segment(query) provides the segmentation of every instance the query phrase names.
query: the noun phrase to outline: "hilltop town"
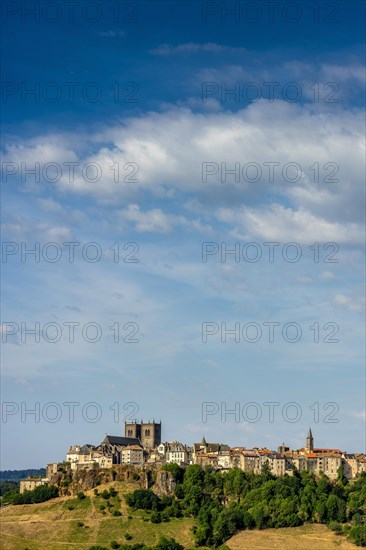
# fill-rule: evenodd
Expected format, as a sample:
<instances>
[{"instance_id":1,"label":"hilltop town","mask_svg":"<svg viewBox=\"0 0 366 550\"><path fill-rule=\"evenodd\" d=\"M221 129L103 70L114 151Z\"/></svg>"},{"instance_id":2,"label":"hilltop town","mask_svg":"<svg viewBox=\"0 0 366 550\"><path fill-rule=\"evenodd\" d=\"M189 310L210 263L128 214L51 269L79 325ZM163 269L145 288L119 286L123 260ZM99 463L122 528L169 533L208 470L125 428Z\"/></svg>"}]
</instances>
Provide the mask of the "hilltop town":
<instances>
[{"instance_id":1,"label":"hilltop town","mask_svg":"<svg viewBox=\"0 0 366 550\"><path fill-rule=\"evenodd\" d=\"M265 448L231 447L224 443L207 442L204 436L199 443L189 446L178 441L162 442L162 422L133 422L125 423L125 436L106 435L99 445L88 444L71 446L66 454L65 461L73 472L92 469L96 465L102 469L108 469L116 465L126 465L138 468L147 466L159 469L166 464L176 464L183 467L196 463L202 467L210 466L221 472L236 468L259 475L265 466L276 476L292 475L295 470L301 471L307 470L317 475L325 474L331 480L336 480L341 468L346 479L354 479L366 470L366 455L361 453L348 453L340 449L315 447L311 429L308 430L304 448L293 450L283 444L275 451ZM31 490L40 485L49 483L52 477L64 465L58 462L47 464L45 478L28 478L21 481L20 492Z\"/></svg>"}]
</instances>

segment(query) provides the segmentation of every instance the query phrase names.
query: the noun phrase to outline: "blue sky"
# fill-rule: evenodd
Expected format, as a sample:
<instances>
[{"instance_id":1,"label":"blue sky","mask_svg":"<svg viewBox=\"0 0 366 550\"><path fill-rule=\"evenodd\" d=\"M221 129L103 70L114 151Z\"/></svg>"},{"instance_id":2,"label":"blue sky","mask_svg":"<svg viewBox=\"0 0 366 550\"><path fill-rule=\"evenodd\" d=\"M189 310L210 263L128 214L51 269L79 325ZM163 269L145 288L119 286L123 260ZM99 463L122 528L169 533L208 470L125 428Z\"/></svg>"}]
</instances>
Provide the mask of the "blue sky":
<instances>
[{"instance_id":1,"label":"blue sky","mask_svg":"<svg viewBox=\"0 0 366 550\"><path fill-rule=\"evenodd\" d=\"M4 13L2 80L2 236L3 240L2 319L2 469L37 467L63 458L70 444L99 443L106 433L122 434L124 417L163 420L163 440L177 439L190 444L203 438L235 445L276 447L283 442L299 449L311 424L317 446L365 451L364 288L364 6L362 2L278 2L270 13L268 1L238 2L236 16L231 13L235 2L139 2L76 2L72 17L67 2L41 2L42 10L33 16L17 1ZM23 330L40 324L39 341ZM202 420L202 403L218 412ZM236 328L241 332L223 342L223 331ZM40 251L39 260L23 251L36 246ZM268 403L275 403L274 422L270 422ZM24 411L40 407L39 419ZM70 341L70 323L76 323L74 341ZM66 403L75 403L73 423ZM275 243L273 261L269 261L269 244ZM276 323L271 343L268 323ZM239 419L224 410L240 409ZM25 173L38 163L39 174ZM215 332L204 340L203 330ZM117 323L121 331L115 343ZM118 402L119 418L113 418ZM101 417L91 421L96 410Z\"/></svg>"}]
</instances>

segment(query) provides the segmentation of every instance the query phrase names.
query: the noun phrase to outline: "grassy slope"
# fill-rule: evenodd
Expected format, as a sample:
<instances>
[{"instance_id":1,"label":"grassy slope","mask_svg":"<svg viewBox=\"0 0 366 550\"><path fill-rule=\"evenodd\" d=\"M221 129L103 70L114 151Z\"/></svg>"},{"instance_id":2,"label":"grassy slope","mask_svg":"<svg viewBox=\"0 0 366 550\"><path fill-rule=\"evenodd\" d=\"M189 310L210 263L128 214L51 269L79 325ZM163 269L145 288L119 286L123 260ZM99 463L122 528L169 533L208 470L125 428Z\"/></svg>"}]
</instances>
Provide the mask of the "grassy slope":
<instances>
[{"instance_id":1,"label":"grassy slope","mask_svg":"<svg viewBox=\"0 0 366 550\"><path fill-rule=\"evenodd\" d=\"M324 525L316 524L292 528L272 529L262 530L244 531L236 535L225 544L232 550L281 550L285 549L294 550L306 550L310 549L319 550L354 550L358 547L347 541L345 537L336 535Z\"/></svg>"},{"instance_id":2,"label":"grassy slope","mask_svg":"<svg viewBox=\"0 0 366 550\"><path fill-rule=\"evenodd\" d=\"M29 505L7 506L0 510L0 534L2 550L58 550L65 549L70 550L83 549L87 550L93 544L102 544L109 548L112 540L122 543L128 543L124 536L127 532L133 536L130 543L144 542L148 544L155 544L161 535L174 538L186 547L194 547L194 542L190 530L193 524L193 520L189 518L173 519L169 522L158 524L153 524L149 521L145 522L143 518L146 514L140 511L129 513L122 495L133 490L133 485L115 482L98 487L99 492L112 486L118 491L121 500L120 504L114 498L110 499L114 509L118 509L123 515L119 517L113 517L106 508L104 515L100 508L102 504L106 505L107 501L100 497L95 497L93 491L86 492L89 498L79 501L75 498L65 497L39 504ZM70 504L75 507L72 511L67 508ZM84 522L84 527L78 526L78 522ZM128 519L129 514L133 519Z\"/></svg>"},{"instance_id":3,"label":"grassy slope","mask_svg":"<svg viewBox=\"0 0 366 550\"><path fill-rule=\"evenodd\" d=\"M113 486L118 492L121 502L110 499L114 509L119 509L123 516L115 517L106 509L104 515L99 507L107 502L101 497L95 497L92 490L87 492L88 498L79 501L75 498L63 497L39 504L30 505L6 506L0 510L0 537L2 550L68 550L87 549L94 544L100 544L109 548L112 540L122 543L131 543L143 542L147 544L155 544L161 535L174 538L186 548L194 548L194 542L190 530L193 525L193 520L189 518L173 519L168 523L154 524L143 520L145 513L141 511L133 512L128 511L123 496L137 487L130 483L114 482L98 487L99 492ZM226 543L231 550L281 550L285 548L293 550L307 550L311 548L318 550L355 550L355 546L342 537L338 537L324 525L304 525L297 528L244 531L236 535ZM128 533L134 537L129 542L123 536ZM84 527L78 526L78 522L84 522ZM70 505L74 506L73 510L67 509ZM133 519L128 519L129 514Z\"/></svg>"}]
</instances>

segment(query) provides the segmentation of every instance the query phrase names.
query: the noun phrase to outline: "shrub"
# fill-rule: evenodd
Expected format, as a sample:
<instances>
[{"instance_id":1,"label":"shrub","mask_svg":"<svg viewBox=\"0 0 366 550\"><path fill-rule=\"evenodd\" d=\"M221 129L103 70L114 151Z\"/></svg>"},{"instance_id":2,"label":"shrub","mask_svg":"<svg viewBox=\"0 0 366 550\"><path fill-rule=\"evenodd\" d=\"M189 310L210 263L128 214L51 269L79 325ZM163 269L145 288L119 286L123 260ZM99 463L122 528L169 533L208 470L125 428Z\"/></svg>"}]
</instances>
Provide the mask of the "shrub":
<instances>
[{"instance_id":1,"label":"shrub","mask_svg":"<svg viewBox=\"0 0 366 550\"><path fill-rule=\"evenodd\" d=\"M132 540L133 536L129 533L127 533L124 535L126 540Z\"/></svg>"},{"instance_id":2,"label":"shrub","mask_svg":"<svg viewBox=\"0 0 366 550\"><path fill-rule=\"evenodd\" d=\"M110 497L111 496L109 491L108 490L104 490L101 494L102 498L106 500L108 500Z\"/></svg>"},{"instance_id":3,"label":"shrub","mask_svg":"<svg viewBox=\"0 0 366 550\"><path fill-rule=\"evenodd\" d=\"M70 510L74 510L75 507L74 506L70 504L71 505L68 505L67 509Z\"/></svg>"},{"instance_id":4,"label":"shrub","mask_svg":"<svg viewBox=\"0 0 366 550\"><path fill-rule=\"evenodd\" d=\"M129 506L135 509L155 510L155 511L159 510L161 502L159 497L149 489L138 489L132 493L125 496L125 500Z\"/></svg>"},{"instance_id":5,"label":"shrub","mask_svg":"<svg viewBox=\"0 0 366 550\"><path fill-rule=\"evenodd\" d=\"M86 498L85 494L82 492L78 492L77 494L77 498L78 500L82 500Z\"/></svg>"},{"instance_id":6,"label":"shrub","mask_svg":"<svg viewBox=\"0 0 366 550\"><path fill-rule=\"evenodd\" d=\"M184 550L184 547L178 543L172 538L168 539L164 537L160 537L158 544L156 545L154 550Z\"/></svg>"},{"instance_id":7,"label":"shrub","mask_svg":"<svg viewBox=\"0 0 366 550\"><path fill-rule=\"evenodd\" d=\"M337 534L341 534L342 532L342 527L340 523L335 521L331 521L328 525L329 528Z\"/></svg>"},{"instance_id":8,"label":"shrub","mask_svg":"<svg viewBox=\"0 0 366 550\"><path fill-rule=\"evenodd\" d=\"M116 549L120 548L120 544L117 541L113 540L115 541L111 541L110 545L112 549Z\"/></svg>"},{"instance_id":9,"label":"shrub","mask_svg":"<svg viewBox=\"0 0 366 550\"><path fill-rule=\"evenodd\" d=\"M40 503L56 497L58 496L58 488L52 485L45 484L37 487L33 490L29 491L25 490L23 494L16 493L12 499L12 504L27 504Z\"/></svg>"},{"instance_id":10,"label":"shrub","mask_svg":"<svg viewBox=\"0 0 366 550\"><path fill-rule=\"evenodd\" d=\"M112 515L116 517L116 516L120 516L122 515L120 511L118 510L114 510L112 513Z\"/></svg>"},{"instance_id":11,"label":"shrub","mask_svg":"<svg viewBox=\"0 0 366 550\"><path fill-rule=\"evenodd\" d=\"M348 535L351 541L355 543L357 546L361 546L365 547L366 545L366 523L364 524L351 527L351 528Z\"/></svg>"},{"instance_id":12,"label":"shrub","mask_svg":"<svg viewBox=\"0 0 366 550\"><path fill-rule=\"evenodd\" d=\"M161 514L158 512L153 512L151 516L151 522L154 523L161 523L162 521Z\"/></svg>"},{"instance_id":13,"label":"shrub","mask_svg":"<svg viewBox=\"0 0 366 550\"><path fill-rule=\"evenodd\" d=\"M80 521L78 521L77 524L78 527L84 527L84 523Z\"/></svg>"}]
</instances>

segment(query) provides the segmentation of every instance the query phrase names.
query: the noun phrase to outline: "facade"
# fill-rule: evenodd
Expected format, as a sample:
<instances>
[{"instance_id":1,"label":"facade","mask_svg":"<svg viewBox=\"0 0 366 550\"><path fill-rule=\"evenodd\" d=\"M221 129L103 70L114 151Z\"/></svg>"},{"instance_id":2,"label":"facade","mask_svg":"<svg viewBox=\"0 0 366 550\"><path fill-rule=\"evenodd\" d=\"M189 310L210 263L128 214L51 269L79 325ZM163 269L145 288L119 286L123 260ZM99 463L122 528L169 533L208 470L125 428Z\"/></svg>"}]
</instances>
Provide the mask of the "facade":
<instances>
[{"instance_id":1,"label":"facade","mask_svg":"<svg viewBox=\"0 0 366 550\"><path fill-rule=\"evenodd\" d=\"M46 478L50 480L52 476L56 474L63 469L63 464L61 463L50 463L46 465Z\"/></svg>"},{"instance_id":2,"label":"facade","mask_svg":"<svg viewBox=\"0 0 366 550\"><path fill-rule=\"evenodd\" d=\"M157 448L157 451L164 461L168 464L176 464L180 466L189 465L189 455L190 457L189 449L187 446L177 441L172 442L168 442L160 444Z\"/></svg>"},{"instance_id":3,"label":"facade","mask_svg":"<svg viewBox=\"0 0 366 550\"><path fill-rule=\"evenodd\" d=\"M115 464L122 464L140 466L146 463L159 468L159 464L177 464L183 467L193 463L203 467L210 466L218 470L227 470L231 468L239 468L248 473L260 474L265 464L269 466L271 473L276 476L292 475L295 470L299 471L308 470L318 476L323 474L336 481L341 467L346 478L352 479L366 471L366 454L348 454L339 449L321 448L314 447L314 439L310 428L307 435L305 445L302 449L291 450L284 443L278 447L277 452L264 448L247 449L243 447L231 448L227 445L219 443L207 443L203 436L201 443L196 443L191 448L178 441L161 443L161 423L140 422L125 423L125 437L106 435L98 447L88 444L82 446L78 445L71 447L66 455L66 462L70 464L72 470L91 468L96 464L103 468L110 468ZM47 478L30 478L21 482L22 491L32 488L44 483L62 468L62 464L47 464Z\"/></svg>"},{"instance_id":4,"label":"facade","mask_svg":"<svg viewBox=\"0 0 366 550\"><path fill-rule=\"evenodd\" d=\"M207 443L203 436L201 443L194 443L193 447L192 460L194 464L198 464L203 467L209 465L215 468L229 468L231 464L231 455L230 448L227 444L213 443Z\"/></svg>"},{"instance_id":5,"label":"facade","mask_svg":"<svg viewBox=\"0 0 366 550\"><path fill-rule=\"evenodd\" d=\"M102 455L107 456L112 458L112 464L122 464L123 462L122 453L125 448L131 446L140 446L140 441L138 438L114 436L106 435L104 439L98 447L98 450Z\"/></svg>"},{"instance_id":6,"label":"facade","mask_svg":"<svg viewBox=\"0 0 366 550\"><path fill-rule=\"evenodd\" d=\"M134 438L139 440L144 449L153 449L158 446L161 442L161 422L158 423L153 420L153 422L145 422L141 421L140 423L135 422L125 423L125 437Z\"/></svg>"},{"instance_id":7,"label":"facade","mask_svg":"<svg viewBox=\"0 0 366 550\"><path fill-rule=\"evenodd\" d=\"M102 452L94 446L90 445L86 445L82 446L77 445L70 448L66 456L66 462L70 463L71 467L71 470L84 469L88 468L93 467L93 464L98 464L102 468L108 468L112 467L113 463L113 457L111 454Z\"/></svg>"},{"instance_id":8,"label":"facade","mask_svg":"<svg viewBox=\"0 0 366 550\"><path fill-rule=\"evenodd\" d=\"M79 457L80 453L80 449L81 449L80 445L76 445L74 446L70 446L70 448L67 454L66 455L66 462L68 462L72 464L78 462Z\"/></svg>"},{"instance_id":9,"label":"facade","mask_svg":"<svg viewBox=\"0 0 366 550\"><path fill-rule=\"evenodd\" d=\"M20 481L20 493L22 493L27 490L30 491L34 490L37 487L48 483L49 480L46 478L39 478L41 477L33 478L29 477L25 479Z\"/></svg>"},{"instance_id":10,"label":"facade","mask_svg":"<svg viewBox=\"0 0 366 550\"><path fill-rule=\"evenodd\" d=\"M121 452L121 464L125 464L138 466L143 465L144 461L144 456L142 447L139 445L130 445L123 448Z\"/></svg>"},{"instance_id":11,"label":"facade","mask_svg":"<svg viewBox=\"0 0 366 550\"><path fill-rule=\"evenodd\" d=\"M354 478L361 473L366 470L366 455L357 454L347 454L338 449L320 448L314 447L314 439L310 429L306 439L306 444L304 448L297 450L291 450L284 444L278 447L278 453L265 449L247 449L238 447L231 449L231 467L238 467L244 471L259 474L262 470L265 463L267 463L272 474L276 476L291 475L295 469L299 471L307 470L314 473L317 476L324 474L331 480L337 480L339 469L342 468L344 475L349 479Z\"/></svg>"},{"instance_id":12,"label":"facade","mask_svg":"<svg viewBox=\"0 0 366 550\"><path fill-rule=\"evenodd\" d=\"M239 451L239 458L238 467L247 472L256 473L260 472L261 468L261 463L259 453L254 450L250 450L244 449Z\"/></svg>"}]
</instances>

